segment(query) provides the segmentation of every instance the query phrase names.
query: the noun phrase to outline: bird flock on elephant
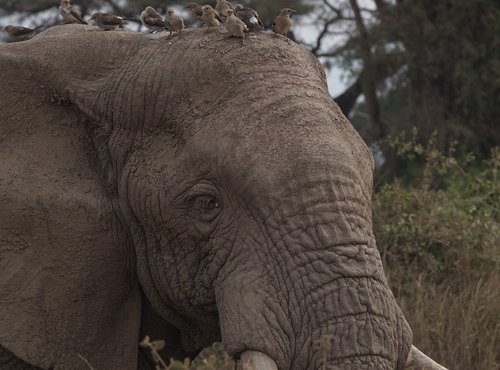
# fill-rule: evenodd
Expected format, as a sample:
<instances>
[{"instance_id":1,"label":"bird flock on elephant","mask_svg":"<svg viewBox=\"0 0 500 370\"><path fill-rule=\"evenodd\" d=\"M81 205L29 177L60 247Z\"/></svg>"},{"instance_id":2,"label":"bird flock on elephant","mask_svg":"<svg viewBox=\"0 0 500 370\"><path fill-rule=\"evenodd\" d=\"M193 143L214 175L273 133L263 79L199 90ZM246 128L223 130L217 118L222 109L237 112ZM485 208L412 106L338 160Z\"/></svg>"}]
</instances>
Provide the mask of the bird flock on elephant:
<instances>
[{"instance_id":1,"label":"bird flock on elephant","mask_svg":"<svg viewBox=\"0 0 500 370\"><path fill-rule=\"evenodd\" d=\"M256 10L239 4L235 5L226 0L217 0L215 7L193 3L188 4L185 8L195 21L200 21L200 27L206 27L206 32L210 32L214 27L217 31L223 26L228 37L241 38L243 45L246 34L265 30L264 24L260 19ZM185 27L183 18L176 14L174 9L168 9L166 15L162 16L152 6L148 6L140 13L140 20L143 26L152 33L169 31L169 35L178 34L180 38ZM99 28L105 31L116 30L128 23L126 18L114 14L103 12L95 12L90 18ZM276 36L283 36L288 41L288 33L292 25L291 15L297 11L284 7L276 17L272 25L272 30ZM42 31L44 27L31 28L11 25L7 25L2 28L13 41L27 41ZM65 24L88 24L71 4L71 0L60 0L59 12Z\"/></svg>"}]
</instances>

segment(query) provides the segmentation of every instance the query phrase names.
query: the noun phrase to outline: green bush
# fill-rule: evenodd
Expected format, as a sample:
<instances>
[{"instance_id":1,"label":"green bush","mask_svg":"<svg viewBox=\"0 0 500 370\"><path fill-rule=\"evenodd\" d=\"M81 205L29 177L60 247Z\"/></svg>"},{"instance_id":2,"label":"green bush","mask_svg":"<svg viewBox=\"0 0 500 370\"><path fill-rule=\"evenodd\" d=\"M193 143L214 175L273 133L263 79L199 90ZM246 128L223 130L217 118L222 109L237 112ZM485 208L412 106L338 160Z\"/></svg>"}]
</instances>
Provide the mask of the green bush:
<instances>
[{"instance_id":1,"label":"green bush","mask_svg":"<svg viewBox=\"0 0 500 370\"><path fill-rule=\"evenodd\" d=\"M394 140L393 145L399 154L418 161L423 159L419 180L413 185L403 185L399 182L384 185L374 193L373 216L374 231L390 285L404 312L414 332L414 344L433 358L452 369L500 369L500 192L498 186L497 173L500 166L500 149L493 150L491 159L482 163L476 163L470 158L461 161L450 155L444 155L427 146L405 141Z\"/></svg>"}]
</instances>

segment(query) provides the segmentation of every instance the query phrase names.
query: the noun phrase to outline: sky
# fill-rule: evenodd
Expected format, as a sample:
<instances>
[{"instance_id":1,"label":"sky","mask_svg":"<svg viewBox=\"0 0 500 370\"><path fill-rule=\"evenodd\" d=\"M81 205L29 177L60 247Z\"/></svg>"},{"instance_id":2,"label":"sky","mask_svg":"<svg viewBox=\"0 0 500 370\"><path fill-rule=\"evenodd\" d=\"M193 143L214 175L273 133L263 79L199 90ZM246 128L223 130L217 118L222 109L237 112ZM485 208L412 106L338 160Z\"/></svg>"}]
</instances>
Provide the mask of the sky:
<instances>
[{"instance_id":1,"label":"sky","mask_svg":"<svg viewBox=\"0 0 500 370\"><path fill-rule=\"evenodd\" d=\"M331 96L336 96L343 92L347 87L348 85L342 77L344 73L342 69L332 64L331 68L325 68L325 70L327 77L328 88ZM309 24L309 20L304 19L295 23L295 34L300 35L300 39L309 43L313 43L316 39L318 32L317 28ZM342 38L330 36L325 43L327 45L333 45L341 40Z\"/></svg>"}]
</instances>

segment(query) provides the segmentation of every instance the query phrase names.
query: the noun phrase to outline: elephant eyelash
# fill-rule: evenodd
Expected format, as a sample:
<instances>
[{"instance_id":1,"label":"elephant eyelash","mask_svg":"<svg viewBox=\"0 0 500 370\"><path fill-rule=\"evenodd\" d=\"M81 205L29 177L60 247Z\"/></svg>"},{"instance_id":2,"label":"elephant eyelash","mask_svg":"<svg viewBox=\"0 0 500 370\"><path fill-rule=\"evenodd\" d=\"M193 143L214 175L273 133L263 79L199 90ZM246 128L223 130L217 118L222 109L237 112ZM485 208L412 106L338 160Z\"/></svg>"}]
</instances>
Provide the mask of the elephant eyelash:
<instances>
[{"instance_id":1,"label":"elephant eyelash","mask_svg":"<svg viewBox=\"0 0 500 370\"><path fill-rule=\"evenodd\" d=\"M201 196L196 196L192 203L195 209L211 211L211 210L216 209L220 207L220 203L215 197L203 195Z\"/></svg>"},{"instance_id":2,"label":"elephant eyelash","mask_svg":"<svg viewBox=\"0 0 500 370\"><path fill-rule=\"evenodd\" d=\"M194 217L203 220L201 221L209 222L216 218L216 216L220 213L222 206L221 202L215 197L207 194L203 194L201 195L192 195L186 198L186 202L187 202L192 212Z\"/></svg>"}]
</instances>

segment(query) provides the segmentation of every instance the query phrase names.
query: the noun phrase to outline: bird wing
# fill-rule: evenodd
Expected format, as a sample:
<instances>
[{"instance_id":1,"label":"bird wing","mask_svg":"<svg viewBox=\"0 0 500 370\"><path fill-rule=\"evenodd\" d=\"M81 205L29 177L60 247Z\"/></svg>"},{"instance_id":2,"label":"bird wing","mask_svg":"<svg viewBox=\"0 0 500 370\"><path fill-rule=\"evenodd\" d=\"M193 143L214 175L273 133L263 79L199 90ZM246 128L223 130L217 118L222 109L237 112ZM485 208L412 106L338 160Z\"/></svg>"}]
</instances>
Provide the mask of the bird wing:
<instances>
[{"instance_id":1,"label":"bird wing","mask_svg":"<svg viewBox=\"0 0 500 370\"><path fill-rule=\"evenodd\" d=\"M235 17L235 20L236 24L244 26L246 28L247 28L246 23L244 21L237 17Z\"/></svg>"},{"instance_id":2,"label":"bird wing","mask_svg":"<svg viewBox=\"0 0 500 370\"><path fill-rule=\"evenodd\" d=\"M71 8L70 10L70 14L75 18L81 23L83 24L87 24L88 23L84 21L80 14L73 9Z\"/></svg>"},{"instance_id":3,"label":"bird wing","mask_svg":"<svg viewBox=\"0 0 500 370\"><path fill-rule=\"evenodd\" d=\"M264 25L260 18L258 14L255 10L251 9L250 9L254 17L256 18L258 25L262 27L263 29L264 27Z\"/></svg>"},{"instance_id":4,"label":"bird wing","mask_svg":"<svg viewBox=\"0 0 500 370\"><path fill-rule=\"evenodd\" d=\"M223 23L223 21L219 14L215 9L214 12L214 17L219 21Z\"/></svg>"},{"instance_id":5,"label":"bird wing","mask_svg":"<svg viewBox=\"0 0 500 370\"><path fill-rule=\"evenodd\" d=\"M103 23L110 25L120 25L123 23L123 19L122 18L112 14L106 13L104 13L101 15L101 19Z\"/></svg>"},{"instance_id":6,"label":"bird wing","mask_svg":"<svg viewBox=\"0 0 500 370\"><path fill-rule=\"evenodd\" d=\"M263 24L258 17L257 12L250 8L244 8L236 13L237 17L243 21L251 30L256 31L264 28Z\"/></svg>"},{"instance_id":7,"label":"bird wing","mask_svg":"<svg viewBox=\"0 0 500 370\"><path fill-rule=\"evenodd\" d=\"M199 7L193 10L193 12L194 15L201 17L203 13L203 9L202 11L201 7Z\"/></svg>"},{"instance_id":8,"label":"bird wing","mask_svg":"<svg viewBox=\"0 0 500 370\"><path fill-rule=\"evenodd\" d=\"M167 23L160 18L152 17L145 17L144 20L145 23L151 26L162 27L166 27L167 25Z\"/></svg>"},{"instance_id":9,"label":"bird wing","mask_svg":"<svg viewBox=\"0 0 500 370\"><path fill-rule=\"evenodd\" d=\"M33 29L20 26L17 26L13 28L11 32L13 36L17 37L21 36L25 36L28 35L34 31Z\"/></svg>"},{"instance_id":10,"label":"bird wing","mask_svg":"<svg viewBox=\"0 0 500 370\"><path fill-rule=\"evenodd\" d=\"M154 17L162 19L161 18L163 17L157 12L153 8L152 13L154 13Z\"/></svg>"}]
</instances>

